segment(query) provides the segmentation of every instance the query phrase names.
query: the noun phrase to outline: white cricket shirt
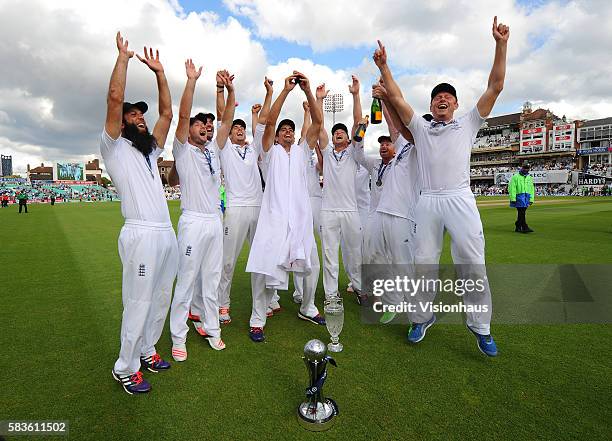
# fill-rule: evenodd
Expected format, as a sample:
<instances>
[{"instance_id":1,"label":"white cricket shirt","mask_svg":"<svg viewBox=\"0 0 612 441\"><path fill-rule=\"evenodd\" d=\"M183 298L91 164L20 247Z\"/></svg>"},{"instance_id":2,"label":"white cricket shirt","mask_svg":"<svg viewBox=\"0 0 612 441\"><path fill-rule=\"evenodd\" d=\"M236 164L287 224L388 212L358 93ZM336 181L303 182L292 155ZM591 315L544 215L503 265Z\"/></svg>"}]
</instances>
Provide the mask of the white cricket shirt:
<instances>
[{"instance_id":1,"label":"white cricket shirt","mask_svg":"<svg viewBox=\"0 0 612 441\"><path fill-rule=\"evenodd\" d=\"M258 159L262 151L261 144L265 125L257 124L254 139L252 144L247 144L243 147L234 144L228 139L223 149L219 149L219 153L225 181L225 187L227 202L227 207L242 206L261 206L262 197L263 193L261 179L258 164Z\"/></svg>"},{"instance_id":2,"label":"white cricket shirt","mask_svg":"<svg viewBox=\"0 0 612 441\"><path fill-rule=\"evenodd\" d=\"M324 181L322 203L321 211L357 211L357 205L355 184L357 167L357 163L354 159L353 155L354 151L354 147L351 143L347 148L340 152L336 152L332 144L329 144L327 148L322 151L323 157L323 177Z\"/></svg>"},{"instance_id":3,"label":"white cricket shirt","mask_svg":"<svg viewBox=\"0 0 612 441\"><path fill-rule=\"evenodd\" d=\"M187 142L183 144L175 137L173 145L173 153L175 158L177 171L180 177L181 197L181 208L204 214L220 214L220 197L219 193L220 179L220 167L219 154L215 143L208 143L203 150Z\"/></svg>"},{"instance_id":4,"label":"white cricket shirt","mask_svg":"<svg viewBox=\"0 0 612 441\"><path fill-rule=\"evenodd\" d=\"M418 198L420 189L418 172L417 153L413 145L406 140L401 134L395 142L396 150L396 156L385 172L384 185L381 192L380 197L376 211L408 219L414 220L414 211Z\"/></svg>"},{"instance_id":5,"label":"white cricket shirt","mask_svg":"<svg viewBox=\"0 0 612 441\"><path fill-rule=\"evenodd\" d=\"M428 122L415 113L407 127L414 136L422 190L433 191L453 190L463 188L469 188L470 182L470 155L477 133L485 119L480 116L476 106L470 112L446 124L434 121Z\"/></svg>"},{"instance_id":6,"label":"white cricket shirt","mask_svg":"<svg viewBox=\"0 0 612 441\"><path fill-rule=\"evenodd\" d=\"M147 158L138 150L132 144L129 140L120 136L115 140L103 130L101 137L100 150L108 173L121 199L121 210L123 217L127 219L170 224L170 218L167 204L157 164L157 159L164 150L157 148Z\"/></svg>"}]
</instances>

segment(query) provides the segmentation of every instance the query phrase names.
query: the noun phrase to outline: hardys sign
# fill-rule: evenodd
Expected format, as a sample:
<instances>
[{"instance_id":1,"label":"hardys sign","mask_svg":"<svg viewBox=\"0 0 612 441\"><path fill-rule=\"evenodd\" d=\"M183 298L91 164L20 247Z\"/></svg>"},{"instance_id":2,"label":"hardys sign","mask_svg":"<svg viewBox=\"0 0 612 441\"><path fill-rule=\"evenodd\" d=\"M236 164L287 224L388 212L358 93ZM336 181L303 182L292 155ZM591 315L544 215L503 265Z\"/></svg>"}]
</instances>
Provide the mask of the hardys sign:
<instances>
[{"instance_id":1,"label":"hardys sign","mask_svg":"<svg viewBox=\"0 0 612 441\"><path fill-rule=\"evenodd\" d=\"M606 177L590 174L580 172L578 176L578 185L597 186L601 185L605 185L607 180Z\"/></svg>"},{"instance_id":2,"label":"hardys sign","mask_svg":"<svg viewBox=\"0 0 612 441\"><path fill-rule=\"evenodd\" d=\"M530 174L533 178L534 184L564 184L568 183L569 174L569 170L542 170L540 171L531 171ZM502 173L496 173L495 176L494 181L496 185L501 185L508 184L515 172L506 172Z\"/></svg>"}]
</instances>

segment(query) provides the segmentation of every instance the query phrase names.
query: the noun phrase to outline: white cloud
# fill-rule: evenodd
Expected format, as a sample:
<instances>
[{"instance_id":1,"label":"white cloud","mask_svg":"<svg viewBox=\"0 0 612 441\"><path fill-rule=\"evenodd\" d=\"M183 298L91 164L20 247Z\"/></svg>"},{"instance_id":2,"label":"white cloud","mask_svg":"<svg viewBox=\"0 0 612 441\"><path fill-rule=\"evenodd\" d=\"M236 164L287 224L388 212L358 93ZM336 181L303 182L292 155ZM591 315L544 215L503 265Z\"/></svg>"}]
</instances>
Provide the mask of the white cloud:
<instances>
[{"instance_id":1,"label":"white cloud","mask_svg":"<svg viewBox=\"0 0 612 441\"><path fill-rule=\"evenodd\" d=\"M0 152L13 155L17 170L24 171L26 163L57 160L76 160L98 154L98 137L104 121L106 89L116 55L114 35L120 29L134 50L141 52L144 44L159 48L171 89L175 115L184 85L184 59L190 57L205 69L196 91L193 112L214 110L214 73L224 67L236 74L238 116L250 121L250 105L263 99L263 75L274 78L276 92L282 86L283 78L296 68L309 75L313 87L324 80L330 90L344 94L345 110L336 117L351 126L351 97L346 89L354 72L362 81L361 101L366 114L370 106L369 87L378 72L371 59L377 37L387 44L390 60L404 94L419 114L428 111L429 93L435 83L448 80L457 86L461 111L468 111L484 90L493 56L494 44L490 34L491 18L495 14L511 27L506 85L496 108L516 108L526 99L572 118L598 118L612 115L612 59L612 27L603 25L612 21L612 3L601 1L555 1L528 8L509 0L490 2L483 0L433 0L426 2L390 0L321 1L290 3L284 0L225 0L225 4L241 19L223 19L215 12L186 13L178 0L158 0L87 2L72 0L42 1L0 0L0 123ZM354 60L344 60L344 69L335 69L313 60L295 58L294 54L273 54L280 63L268 65L267 38L278 38L312 47L315 52L348 48L363 49L363 55ZM151 127L156 113L157 93L153 74L135 58L129 64L126 100L145 100L151 105L147 118ZM300 127L302 93L296 89L288 98L283 115L293 118ZM376 149L375 138L387 130L384 124L368 130L367 147L373 153ZM328 113L325 124L331 127L331 117Z\"/></svg>"},{"instance_id":2,"label":"white cloud","mask_svg":"<svg viewBox=\"0 0 612 441\"><path fill-rule=\"evenodd\" d=\"M405 95L417 107L426 110L430 89L439 81L454 81L464 106L472 106L485 87L494 52L494 44L491 34L491 20L494 15L511 27L506 85L497 105L530 101L554 104L563 102L570 113L579 114L584 110L583 119L609 116L609 107L599 104L612 100L612 59L608 56L612 50L612 27L604 25L612 20L612 3L599 0L553 1L533 6L523 6L512 0L487 1L483 0L438 0L426 2L390 0L380 0L374 3L364 0L341 1L313 0L289 7L281 0L224 0L233 12L251 20L257 34L264 38L280 38L290 42L309 45L316 51L336 50L340 54L342 48L363 48L366 61L360 65L372 71L371 57L378 38L387 46L390 61L402 85L407 89Z\"/></svg>"}]
</instances>

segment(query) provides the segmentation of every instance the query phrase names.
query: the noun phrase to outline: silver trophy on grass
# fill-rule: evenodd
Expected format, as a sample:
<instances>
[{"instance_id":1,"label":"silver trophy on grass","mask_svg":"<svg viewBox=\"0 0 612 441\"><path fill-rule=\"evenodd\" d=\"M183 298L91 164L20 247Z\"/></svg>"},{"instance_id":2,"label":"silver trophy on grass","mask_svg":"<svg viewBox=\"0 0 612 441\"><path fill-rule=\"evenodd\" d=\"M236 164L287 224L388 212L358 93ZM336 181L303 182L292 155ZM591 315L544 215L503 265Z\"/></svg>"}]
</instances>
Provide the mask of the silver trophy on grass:
<instances>
[{"instance_id":1,"label":"silver trophy on grass","mask_svg":"<svg viewBox=\"0 0 612 441\"><path fill-rule=\"evenodd\" d=\"M344 316L343 300L338 296L332 296L325 300L324 305L324 311L327 329L331 337L331 343L327 345L330 352L341 352L343 349L343 345L339 341L339 336L343 328Z\"/></svg>"},{"instance_id":2,"label":"silver trophy on grass","mask_svg":"<svg viewBox=\"0 0 612 441\"><path fill-rule=\"evenodd\" d=\"M309 386L306 390L306 400L299 405L297 411L297 417L300 424L309 431L323 431L330 428L335 420L334 418L338 413L338 407L333 399L322 397L322 387L327 377L327 363L337 366L335 360L331 357L326 355L326 347L324 343L316 338L307 342L304 348L304 354L303 359L309 375Z\"/></svg>"}]
</instances>

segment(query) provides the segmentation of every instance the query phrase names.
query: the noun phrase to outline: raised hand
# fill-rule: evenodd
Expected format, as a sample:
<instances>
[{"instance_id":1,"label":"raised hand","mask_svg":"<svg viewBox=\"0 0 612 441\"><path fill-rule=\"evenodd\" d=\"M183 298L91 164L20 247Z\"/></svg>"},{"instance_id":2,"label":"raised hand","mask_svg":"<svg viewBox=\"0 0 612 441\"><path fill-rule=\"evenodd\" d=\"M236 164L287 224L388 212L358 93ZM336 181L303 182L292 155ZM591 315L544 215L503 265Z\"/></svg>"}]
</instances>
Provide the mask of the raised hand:
<instances>
[{"instance_id":1,"label":"raised hand","mask_svg":"<svg viewBox=\"0 0 612 441\"><path fill-rule=\"evenodd\" d=\"M229 80L232 81L235 77L235 75L230 74L227 70L223 70L219 72L223 73L225 76L229 77Z\"/></svg>"},{"instance_id":2,"label":"raised hand","mask_svg":"<svg viewBox=\"0 0 612 441\"><path fill-rule=\"evenodd\" d=\"M510 28L507 26L501 23L498 26L497 20L497 16L495 16L493 22L492 30L492 34L496 42L507 42L509 38L509 34Z\"/></svg>"},{"instance_id":3,"label":"raised hand","mask_svg":"<svg viewBox=\"0 0 612 441\"><path fill-rule=\"evenodd\" d=\"M382 83L380 83L372 85L372 97L381 99L386 101L387 97L387 92Z\"/></svg>"},{"instance_id":4,"label":"raised hand","mask_svg":"<svg viewBox=\"0 0 612 441\"><path fill-rule=\"evenodd\" d=\"M381 68L383 66L387 64L387 55L385 46L384 46L380 40L377 40L377 41L379 48L375 50L373 57L373 59L377 67Z\"/></svg>"},{"instance_id":5,"label":"raised hand","mask_svg":"<svg viewBox=\"0 0 612 441\"><path fill-rule=\"evenodd\" d=\"M136 55L139 60L145 64L154 72L163 72L163 66L159 59L159 52L157 49L155 52L155 58L153 55L153 49L150 47L148 51L146 45L144 48L144 54L145 58L144 59L137 54Z\"/></svg>"},{"instance_id":6,"label":"raised hand","mask_svg":"<svg viewBox=\"0 0 612 441\"><path fill-rule=\"evenodd\" d=\"M299 80L299 87L304 91L309 90L310 88L310 84L308 78L303 74L297 71L293 71L294 75L296 76L296 80Z\"/></svg>"},{"instance_id":7,"label":"raised hand","mask_svg":"<svg viewBox=\"0 0 612 441\"><path fill-rule=\"evenodd\" d=\"M235 75L231 75L228 71L225 70L220 73L222 81L223 84L228 91L228 93L234 90L233 80Z\"/></svg>"},{"instance_id":8,"label":"raised hand","mask_svg":"<svg viewBox=\"0 0 612 441\"><path fill-rule=\"evenodd\" d=\"M264 79L264 85L266 89L267 92L272 92L273 89L272 84L273 86L273 81L268 79L266 76Z\"/></svg>"},{"instance_id":9,"label":"raised hand","mask_svg":"<svg viewBox=\"0 0 612 441\"><path fill-rule=\"evenodd\" d=\"M284 90L288 92L292 91L295 87L296 84L295 81L298 77L294 74L291 75L285 78L284 86Z\"/></svg>"},{"instance_id":10,"label":"raised hand","mask_svg":"<svg viewBox=\"0 0 612 441\"><path fill-rule=\"evenodd\" d=\"M352 81L351 85L348 86L349 90L349 92L353 95L358 94L359 92L360 84L358 78L354 75L351 76Z\"/></svg>"},{"instance_id":11,"label":"raised hand","mask_svg":"<svg viewBox=\"0 0 612 441\"><path fill-rule=\"evenodd\" d=\"M303 108L305 112L310 112L310 108L308 103L307 101L303 101Z\"/></svg>"},{"instance_id":12,"label":"raised hand","mask_svg":"<svg viewBox=\"0 0 612 441\"><path fill-rule=\"evenodd\" d=\"M222 88L224 86L223 81L221 75L221 73L224 71L217 71L216 76L216 85Z\"/></svg>"},{"instance_id":13,"label":"raised hand","mask_svg":"<svg viewBox=\"0 0 612 441\"><path fill-rule=\"evenodd\" d=\"M192 61L192 59L187 59L185 63L187 78L189 79L193 79L197 80L200 76L202 72L203 67L201 65L198 70L196 68Z\"/></svg>"},{"instance_id":14,"label":"raised hand","mask_svg":"<svg viewBox=\"0 0 612 441\"><path fill-rule=\"evenodd\" d=\"M258 114L260 111L262 107L262 105L260 104L254 104L251 109L252 114Z\"/></svg>"},{"instance_id":15,"label":"raised hand","mask_svg":"<svg viewBox=\"0 0 612 441\"><path fill-rule=\"evenodd\" d=\"M316 98L319 99L324 99L328 94L329 92L330 91L325 89L325 83L324 83L316 87Z\"/></svg>"},{"instance_id":16,"label":"raised hand","mask_svg":"<svg viewBox=\"0 0 612 441\"><path fill-rule=\"evenodd\" d=\"M120 32L117 32L116 37L116 42L118 50L120 55L126 56L128 59L133 57L134 53L133 51L129 51L128 48L128 40L124 41L122 36L121 36Z\"/></svg>"}]
</instances>

